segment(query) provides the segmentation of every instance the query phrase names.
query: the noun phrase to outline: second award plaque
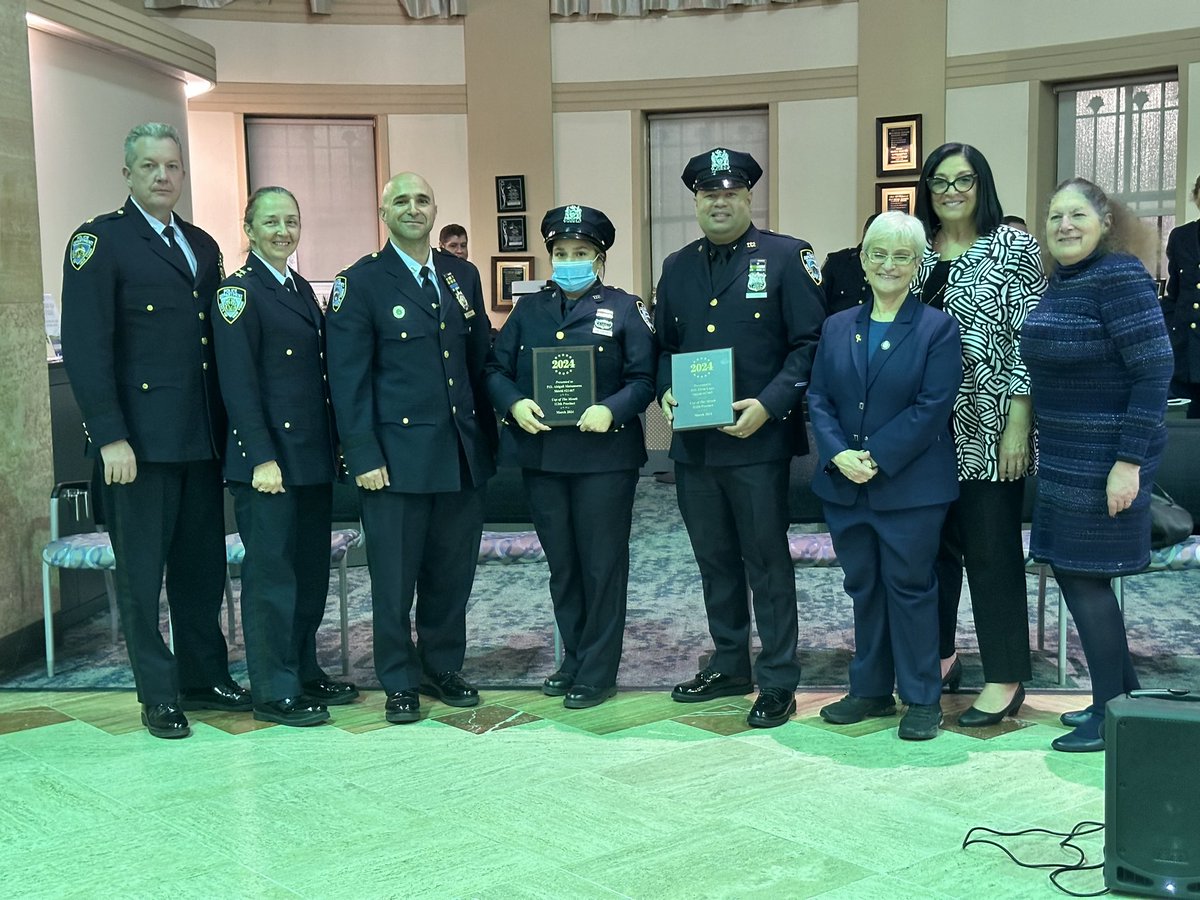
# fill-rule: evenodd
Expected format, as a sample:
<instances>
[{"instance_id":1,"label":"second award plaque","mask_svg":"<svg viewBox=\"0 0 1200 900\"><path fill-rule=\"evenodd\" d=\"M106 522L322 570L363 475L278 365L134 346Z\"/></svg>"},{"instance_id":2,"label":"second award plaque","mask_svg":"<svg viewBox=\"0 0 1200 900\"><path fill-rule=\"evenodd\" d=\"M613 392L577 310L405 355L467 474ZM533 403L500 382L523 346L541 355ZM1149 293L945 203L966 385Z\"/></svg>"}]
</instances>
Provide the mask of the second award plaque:
<instances>
[{"instance_id":1,"label":"second award plaque","mask_svg":"<svg viewBox=\"0 0 1200 900\"><path fill-rule=\"evenodd\" d=\"M672 393L678 404L674 411L673 429L677 431L719 427L733 424L736 419L732 406L734 401L733 366L733 348L718 349L673 355L671 359Z\"/></svg>"},{"instance_id":2,"label":"second award plaque","mask_svg":"<svg viewBox=\"0 0 1200 900\"><path fill-rule=\"evenodd\" d=\"M595 403L595 373L594 346L579 346L538 347L533 349L533 398L544 413L543 423L549 426L574 426L587 408Z\"/></svg>"}]
</instances>

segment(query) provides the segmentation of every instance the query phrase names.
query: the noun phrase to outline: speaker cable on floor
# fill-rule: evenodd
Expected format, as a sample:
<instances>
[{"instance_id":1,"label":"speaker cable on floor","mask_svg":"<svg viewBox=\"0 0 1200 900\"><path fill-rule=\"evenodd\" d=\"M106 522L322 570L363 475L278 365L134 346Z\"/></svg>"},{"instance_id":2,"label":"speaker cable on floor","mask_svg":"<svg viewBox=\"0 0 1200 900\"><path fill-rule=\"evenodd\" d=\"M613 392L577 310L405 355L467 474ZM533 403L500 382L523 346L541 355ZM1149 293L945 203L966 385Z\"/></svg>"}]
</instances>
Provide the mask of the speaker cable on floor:
<instances>
[{"instance_id":1,"label":"speaker cable on floor","mask_svg":"<svg viewBox=\"0 0 1200 900\"><path fill-rule=\"evenodd\" d=\"M1064 887L1059 881L1059 877L1068 873L1101 870L1104 862L1088 864L1084 850L1075 843L1075 839L1097 834L1103 831L1104 823L1084 820L1078 823L1068 832L1064 833L1040 828L1032 828L1014 832L1004 832L982 826L970 828L963 840L962 849L974 844L983 844L998 847L1014 862L1023 868L1051 870L1048 877L1055 888L1072 897L1098 897L1109 893L1108 888L1092 892L1077 892ZM1077 859L1070 863L1055 862L1041 863L1026 862L1020 859L1001 842L991 838L1014 838L1034 834L1040 834L1063 839L1058 842L1058 846L1077 855ZM990 837L974 837L977 832Z\"/></svg>"}]
</instances>

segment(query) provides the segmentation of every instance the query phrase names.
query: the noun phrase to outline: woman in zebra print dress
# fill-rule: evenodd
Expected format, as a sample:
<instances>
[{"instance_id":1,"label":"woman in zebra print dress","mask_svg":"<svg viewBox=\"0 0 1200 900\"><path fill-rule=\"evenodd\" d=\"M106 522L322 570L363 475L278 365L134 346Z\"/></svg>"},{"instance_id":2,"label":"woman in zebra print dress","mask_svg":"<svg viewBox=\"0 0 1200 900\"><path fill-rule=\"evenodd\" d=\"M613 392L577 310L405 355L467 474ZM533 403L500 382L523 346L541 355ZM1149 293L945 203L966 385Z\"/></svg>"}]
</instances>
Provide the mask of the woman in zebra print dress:
<instances>
[{"instance_id":1,"label":"woman in zebra print dress","mask_svg":"<svg viewBox=\"0 0 1200 900\"><path fill-rule=\"evenodd\" d=\"M1024 698L1023 682L1031 677L1021 524L1025 477L1033 465L1029 376L1019 354L1019 330L1046 287L1038 243L1030 234L1000 224L1003 215L990 166L978 149L962 143L946 143L934 151L925 162L917 192L916 213L925 225L930 243L915 280L924 301L950 314L960 324L963 354L963 379L952 418L961 497L952 505L945 524L936 568L939 582L939 641L944 686L957 691L963 672L955 650L955 633L964 567L969 584L985 684L975 704L960 716L959 725L973 727L995 724L1018 710Z\"/></svg>"}]
</instances>

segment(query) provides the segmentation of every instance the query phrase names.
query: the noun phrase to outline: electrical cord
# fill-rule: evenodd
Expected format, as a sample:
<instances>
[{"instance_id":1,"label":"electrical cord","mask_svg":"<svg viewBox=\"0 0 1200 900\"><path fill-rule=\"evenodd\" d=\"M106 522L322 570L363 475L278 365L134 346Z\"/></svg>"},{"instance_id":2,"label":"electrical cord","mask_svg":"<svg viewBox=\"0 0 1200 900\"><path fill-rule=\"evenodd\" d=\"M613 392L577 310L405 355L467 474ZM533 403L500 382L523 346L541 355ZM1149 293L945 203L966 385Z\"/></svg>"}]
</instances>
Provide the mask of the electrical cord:
<instances>
[{"instance_id":1,"label":"electrical cord","mask_svg":"<svg viewBox=\"0 0 1200 900\"><path fill-rule=\"evenodd\" d=\"M1031 828L1016 832L1004 832L982 826L970 828L963 840L962 850L973 844L983 844L998 847L1014 862L1023 868L1051 870L1048 877L1055 888L1072 897L1098 897L1109 893L1108 887L1099 891L1084 893L1072 891L1061 884L1058 879L1066 873L1098 870L1103 868L1103 863L1088 864L1084 850L1074 843L1074 839L1096 834L1104 830L1104 823L1086 820L1076 824L1069 832L1063 833L1041 828ZM1019 837L1034 834L1042 834L1062 839L1057 845L1065 850L1073 851L1079 856L1075 862L1065 864L1060 862L1036 863L1022 861L1001 842L981 837L972 837L977 831L997 837Z\"/></svg>"}]
</instances>

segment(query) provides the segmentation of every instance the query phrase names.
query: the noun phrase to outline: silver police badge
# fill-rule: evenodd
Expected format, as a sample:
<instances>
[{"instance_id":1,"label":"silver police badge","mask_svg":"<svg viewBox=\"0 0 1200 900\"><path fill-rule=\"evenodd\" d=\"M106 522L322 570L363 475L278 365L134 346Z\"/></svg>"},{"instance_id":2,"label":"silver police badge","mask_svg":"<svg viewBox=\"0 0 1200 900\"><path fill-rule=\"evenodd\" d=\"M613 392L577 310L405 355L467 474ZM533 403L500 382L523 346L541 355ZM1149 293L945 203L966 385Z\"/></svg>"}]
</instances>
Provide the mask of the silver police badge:
<instances>
[{"instance_id":1,"label":"silver police badge","mask_svg":"<svg viewBox=\"0 0 1200 900\"><path fill-rule=\"evenodd\" d=\"M69 249L69 260L74 269L78 271L85 265L94 253L98 240L95 235L88 233L77 233L72 240Z\"/></svg>"},{"instance_id":2,"label":"silver police badge","mask_svg":"<svg viewBox=\"0 0 1200 900\"><path fill-rule=\"evenodd\" d=\"M766 259L753 259L750 264L747 286L747 293L761 293L766 291L767 287Z\"/></svg>"},{"instance_id":3,"label":"silver police badge","mask_svg":"<svg viewBox=\"0 0 1200 900\"><path fill-rule=\"evenodd\" d=\"M334 283L330 298L330 307L333 312L339 312L347 292L347 286L346 279L342 276L338 276L334 278Z\"/></svg>"},{"instance_id":4,"label":"silver police badge","mask_svg":"<svg viewBox=\"0 0 1200 900\"><path fill-rule=\"evenodd\" d=\"M730 164L728 151L724 149L717 149L711 152L710 161L712 175L730 170Z\"/></svg>"},{"instance_id":5,"label":"silver police badge","mask_svg":"<svg viewBox=\"0 0 1200 900\"><path fill-rule=\"evenodd\" d=\"M230 286L220 289L217 296L218 310L227 323L233 324L245 309L246 305L246 292L243 288Z\"/></svg>"},{"instance_id":6,"label":"silver police badge","mask_svg":"<svg viewBox=\"0 0 1200 900\"><path fill-rule=\"evenodd\" d=\"M570 205L565 208L563 220L565 224L582 224L582 208L577 205Z\"/></svg>"},{"instance_id":7,"label":"silver police badge","mask_svg":"<svg viewBox=\"0 0 1200 900\"><path fill-rule=\"evenodd\" d=\"M813 250L809 248L805 248L801 250L800 256L806 270L816 285L821 285L823 280L821 271L819 265L816 260Z\"/></svg>"}]
</instances>

